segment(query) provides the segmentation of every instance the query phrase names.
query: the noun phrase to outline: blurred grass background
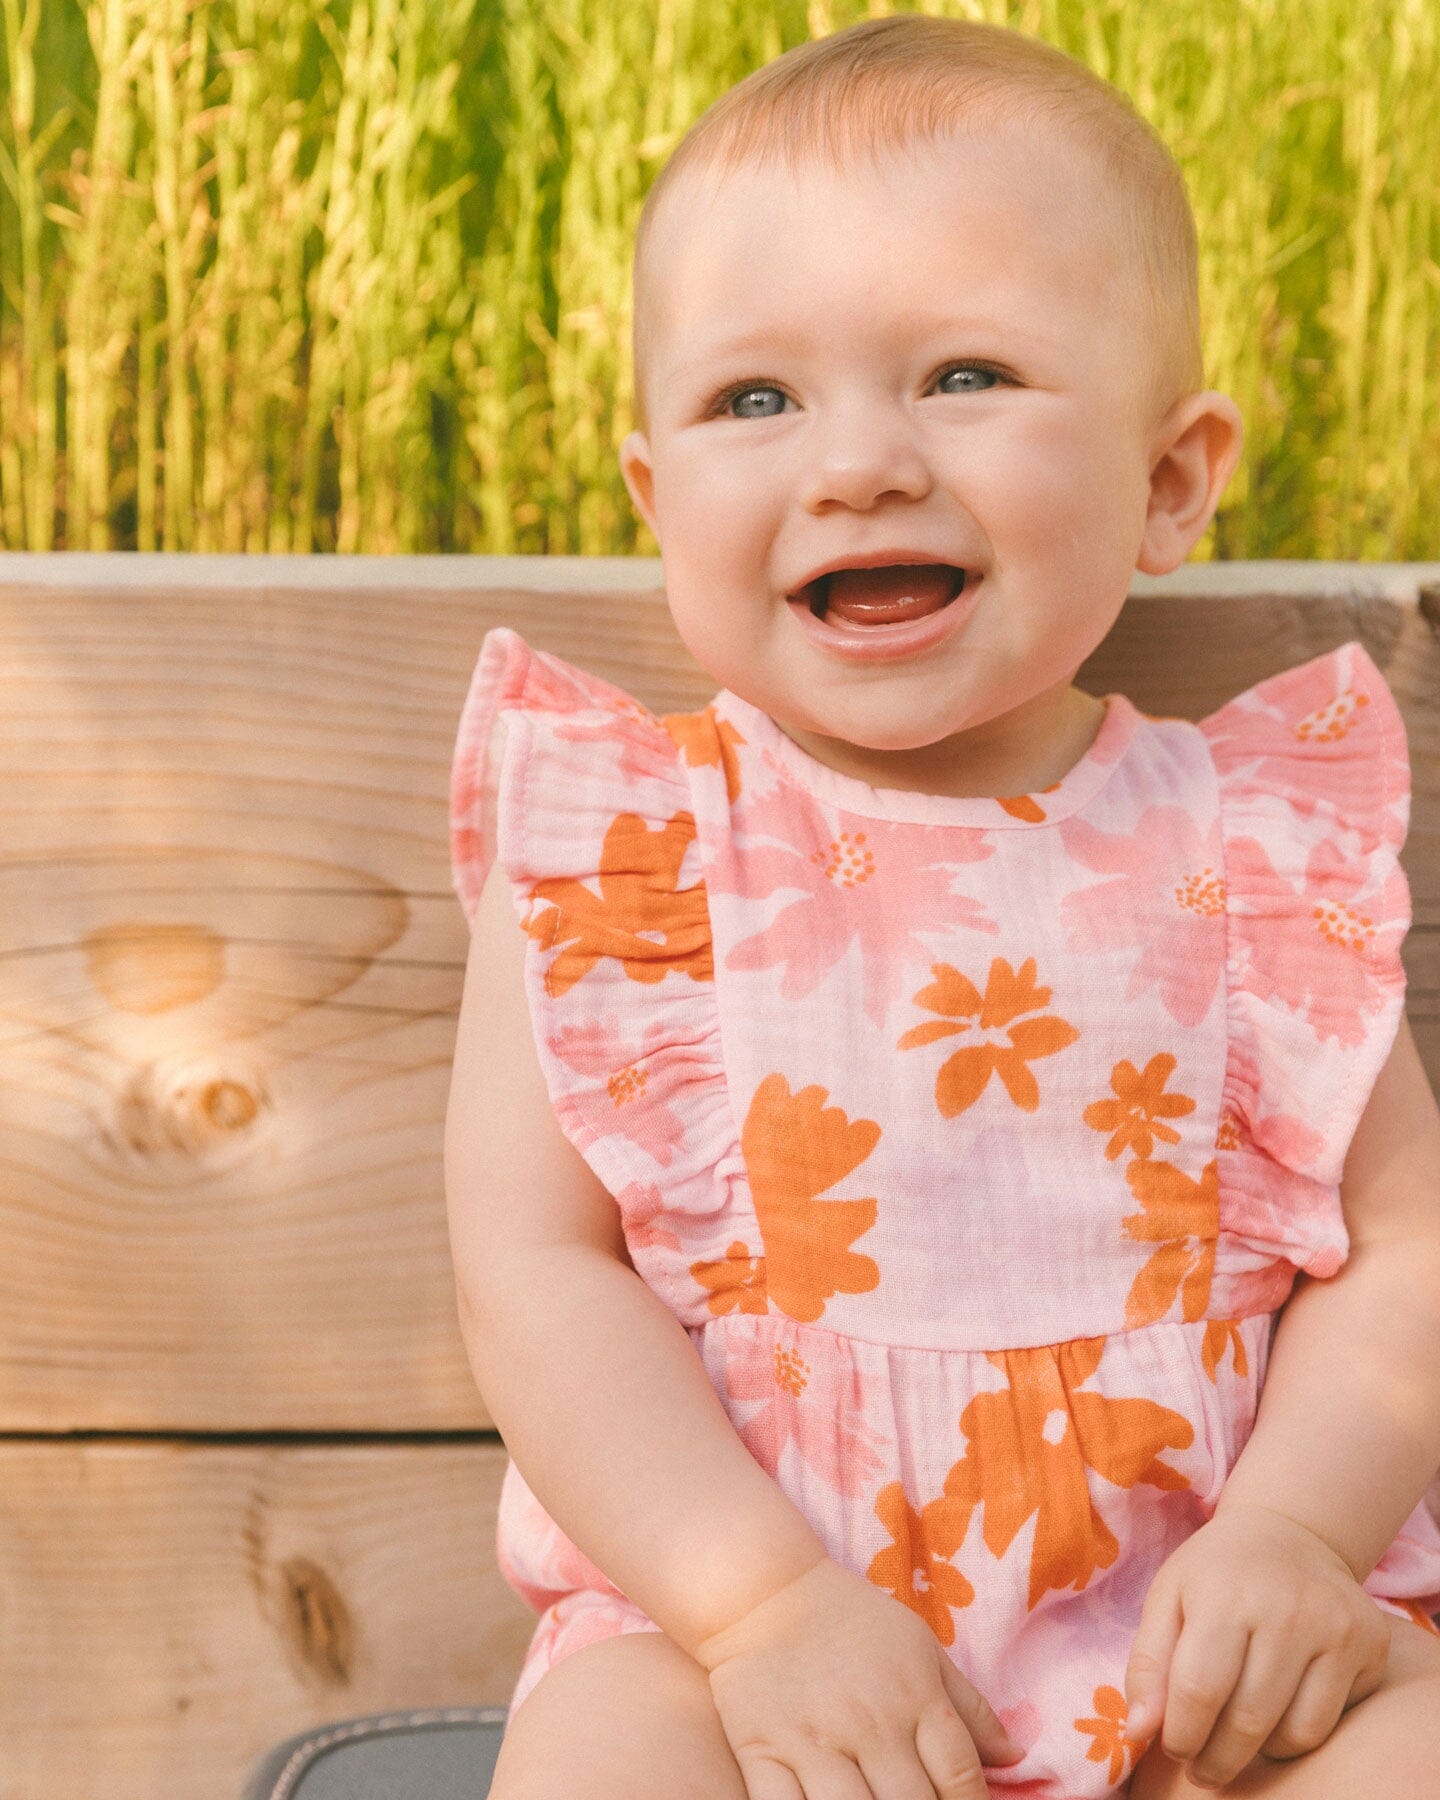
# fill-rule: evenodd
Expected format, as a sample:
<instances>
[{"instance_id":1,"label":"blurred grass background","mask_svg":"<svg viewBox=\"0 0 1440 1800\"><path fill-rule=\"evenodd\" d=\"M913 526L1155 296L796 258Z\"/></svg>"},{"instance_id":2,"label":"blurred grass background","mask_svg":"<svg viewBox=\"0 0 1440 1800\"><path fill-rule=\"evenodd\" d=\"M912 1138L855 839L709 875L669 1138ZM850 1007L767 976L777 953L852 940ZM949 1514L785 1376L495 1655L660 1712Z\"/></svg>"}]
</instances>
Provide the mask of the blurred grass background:
<instances>
[{"instance_id":1,"label":"blurred grass background","mask_svg":"<svg viewBox=\"0 0 1440 1800\"><path fill-rule=\"evenodd\" d=\"M647 185L684 130L727 85L792 44L898 9L1009 23L1059 45L1126 90L1172 145L1188 178L1200 230L1207 380L1233 394L1247 418L1247 454L1198 556L1410 559L1440 557L1440 0L953 0L912 9L851 0L293 0L0 0L0 545L12 549L656 554L622 486L615 450L632 423L628 342L630 237Z\"/></svg>"}]
</instances>

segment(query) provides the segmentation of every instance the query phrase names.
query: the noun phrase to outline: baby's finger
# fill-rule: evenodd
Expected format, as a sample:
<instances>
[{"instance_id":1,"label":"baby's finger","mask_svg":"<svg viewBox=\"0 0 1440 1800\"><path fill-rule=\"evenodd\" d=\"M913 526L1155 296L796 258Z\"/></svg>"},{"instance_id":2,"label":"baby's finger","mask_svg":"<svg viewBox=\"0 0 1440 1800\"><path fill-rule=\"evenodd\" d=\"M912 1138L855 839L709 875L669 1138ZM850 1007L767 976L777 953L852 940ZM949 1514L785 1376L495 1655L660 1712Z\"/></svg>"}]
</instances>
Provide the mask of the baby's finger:
<instances>
[{"instance_id":1,"label":"baby's finger","mask_svg":"<svg viewBox=\"0 0 1440 1800\"><path fill-rule=\"evenodd\" d=\"M939 1800L987 1800L988 1791L978 1750L970 1733L952 1709L939 1703L923 1711L917 1724L914 1742L918 1758Z\"/></svg>"},{"instance_id":2,"label":"baby's finger","mask_svg":"<svg viewBox=\"0 0 1440 1800\"><path fill-rule=\"evenodd\" d=\"M1137 1737L1150 1737L1160 1729L1165 1709L1165 1690L1173 1652L1183 1624L1178 1591L1161 1574L1148 1589L1126 1667L1124 1683L1127 1706L1127 1733Z\"/></svg>"},{"instance_id":3,"label":"baby's finger","mask_svg":"<svg viewBox=\"0 0 1440 1800\"><path fill-rule=\"evenodd\" d=\"M1242 1667L1229 1699L1222 1708L1207 1741L1187 1771L1188 1778L1198 1785L1223 1786L1235 1778L1252 1760L1294 1698L1308 1660L1303 1651L1297 1652L1292 1641L1277 1631L1261 1629L1251 1634Z\"/></svg>"},{"instance_id":4,"label":"baby's finger","mask_svg":"<svg viewBox=\"0 0 1440 1800\"><path fill-rule=\"evenodd\" d=\"M1200 1752L1210 1736L1217 1719L1234 1690L1245 1661L1250 1632L1248 1626L1229 1624L1212 1614L1201 1621L1185 1623L1171 1662L1161 1742L1165 1755L1186 1763Z\"/></svg>"},{"instance_id":5,"label":"baby's finger","mask_svg":"<svg viewBox=\"0 0 1440 1800\"><path fill-rule=\"evenodd\" d=\"M988 1702L937 1646L939 1668L945 1692L969 1742L975 1747L980 1761L1008 1767L1026 1755L1023 1746L1016 1745Z\"/></svg>"},{"instance_id":6,"label":"baby's finger","mask_svg":"<svg viewBox=\"0 0 1440 1800\"><path fill-rule=\"evenodd\" d=\"M1314 1657L1305 1669L1288 1708L1261 1747L1268 1758L1283 1760L1302 1755L1326 1741L1355 1695L1352 1667L1340 1651L1331 1651Z\"/></svg>"},{"instance_id":7,"label":"baby's finger","mask_svg":"<svg viewBox=\"0 0 1440 1800\"><path fill-rule=\"evenodd\" d=\"M807 1800L795 1771L767 1755L751 1756L742 1753L737 1757L748 1800Z\"/></svg>"}]
</instances>

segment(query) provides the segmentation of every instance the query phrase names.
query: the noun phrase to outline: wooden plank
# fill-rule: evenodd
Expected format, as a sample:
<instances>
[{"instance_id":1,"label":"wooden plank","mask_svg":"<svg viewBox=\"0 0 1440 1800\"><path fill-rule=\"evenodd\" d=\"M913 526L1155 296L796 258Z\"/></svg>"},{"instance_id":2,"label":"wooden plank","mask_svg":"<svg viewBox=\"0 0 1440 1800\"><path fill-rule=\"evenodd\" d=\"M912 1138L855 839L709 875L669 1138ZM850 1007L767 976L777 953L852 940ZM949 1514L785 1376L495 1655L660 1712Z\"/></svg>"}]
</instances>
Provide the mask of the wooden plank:
<instances>
[{"instance_id":1,"label":"wooden plank","mask_svg":"<svg viewBox=\"0 0 1440 1800\"><path fill-rule=\"evenodd\" d=\"M0 1430L443 1430L488 1424L459 1341L444 1221L440 1141L466 937L448 866L446 779L460 706L483 632L500 623L627 688L658 711L701 705L714 688L675 636L654 562L619 559L358 559L354 583L337 588L333 559L243 559L244 585L196 586L216 558L0 557L0 708L0 903L8 952L0 961L0 1246ZM1079 678L1090 691L1125 690L1145 711L1197 716L1251 681L1357 635L1387 672L1408 721L1416 792L1406 860L1418 921L1406 949L1417 1034L1433 1082L1440 1073L1440 642L1421 597L1440 564L1313 572L1308 565L1191 565L1164 582L1143 583ZM312 585L277 585L273 563L318 565ZM466 564L427 575L412 563Z\"/></svg>"},{"instance_id":2,"label":"wooden plank","mask_svg":"<svg viewBox=\"0 0 1440 1800\"><path fill-rule=\"evenodd\" d=\"M504 1451L494 1444L244 1446L112 1440L105 1443L0 1443L0 1800L237 1800L247 1769L274 1743L320 1722L403 1707L507 1704L535 1619L495 1569L494 1529Z\"/></svg>"}]
</instances>

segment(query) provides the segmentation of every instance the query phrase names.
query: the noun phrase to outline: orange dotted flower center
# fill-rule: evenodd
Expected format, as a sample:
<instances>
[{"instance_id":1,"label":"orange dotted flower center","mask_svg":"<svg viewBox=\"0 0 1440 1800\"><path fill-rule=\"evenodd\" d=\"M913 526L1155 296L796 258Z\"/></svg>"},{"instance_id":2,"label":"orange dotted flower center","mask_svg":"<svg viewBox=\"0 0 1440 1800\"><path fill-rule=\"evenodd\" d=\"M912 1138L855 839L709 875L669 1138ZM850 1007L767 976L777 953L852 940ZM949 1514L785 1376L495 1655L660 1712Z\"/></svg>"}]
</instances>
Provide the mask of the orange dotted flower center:
<instances>
[{"instance_id":1,"label":"orange dotted flower center","mask_svg":"<svg viewBox=\"0 0 1440 1800\"><path fill-rule=\"evenodd\" d=\"M611 1101L618 1107L639 1097L645 1090L649 1072L632 1064L610 1075L607 1081L607 1088Z\"/></svg>"},{"instance_id":2,"label":"orange dotted flower center","mask_svg":"<svg viewBox=\"0 0 1440 1800\"><path fill-rule=\"evenodd\" d=\"M1316 905L1312 911L1321 935L1339 947L1362 955L1375 936L1372 919L1339 902L1326 901Z\"/></svg>"},{"instance_id":3,"label":"orange dotted flower center","mask_svg":"<svg viewBox=\"0 0 1440 1800\"><path fill-rule=\"evenodd\" d=\"M875 871L875 858L869 850L862 849L867 834L862 831L852 833L842 832L839 838L831 842L826 850L812 852L811 861L822 866L826 877L847 887L857 886L869 878Z\"/></svg>"},{"instance_id":4,"label":"orange dotted flower center","mask_svg":"<svg viewBox=\"0 0 1440 1800\"><path fill-rule=\"evenodd\" d=\"M808 1383L809 1367L802 1357L790 1350L778 1349L774 1352L775 1376L778 1385L797 1397L803 1392Z\"/></svg>"},{"instance_id":5,"label":"orange dotted flower center","mask_svg":"<svg viewBox=\"0 0 1440 1800\"><path fill-rule=\"evenodd\" d=\"M1214 916L1224 912L1226 888L1223 880L1208 865L1201 873L1188 875L1175 889L1176 899L1181 906L1204 916Z\"/></svg>"},{"instance_id":6,"label":"orange dotted flower center","mask_svg":"<svg viewBox=\"0 0 1440 1800\"><path fill-rule=\"evenodd\" d=\"M1344 737L1354 724L1358 708L1369 703L1369 696L1363 692L1357 693L1348 690L1325 706L1316 709L1300 720L1294 729L1298 738L1309 741L1332 741Z\"/></svg>"}]
</instances>

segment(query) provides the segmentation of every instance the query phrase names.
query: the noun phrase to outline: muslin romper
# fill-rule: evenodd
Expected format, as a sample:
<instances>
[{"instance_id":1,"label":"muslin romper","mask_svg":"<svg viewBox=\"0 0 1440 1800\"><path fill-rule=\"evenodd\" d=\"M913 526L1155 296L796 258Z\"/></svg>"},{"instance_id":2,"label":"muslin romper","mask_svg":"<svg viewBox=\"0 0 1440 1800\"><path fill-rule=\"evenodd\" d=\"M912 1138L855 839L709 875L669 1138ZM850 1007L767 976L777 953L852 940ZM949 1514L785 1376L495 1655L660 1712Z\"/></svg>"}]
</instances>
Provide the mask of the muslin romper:
<instances>
[{"instance_id":1,"label":"muslin romper","mask_svg":"<svg viewBox=\"0 0 1440 1800\"><path fill-rule=\"evenodd\" d=\"M1348 1257L1338 1183L1353 1130L1400 1025L1410 898L1398 857L1409 824L1409 767L1403 721L1380 670L1355 640L1254 685L1200 721L1147 715L1113 692L1091 748L1049 789L1000 799L933 796L871 785L821 764L729 689L699 711L658 716L620 689L500 628L486 634L460 721L450 792L454 883L468 918L497 857L527 939L525 978L539 1059L560 1125L618 1204L633 1268L682 1322L737 1433L839 1562L916 1612L1028 1754L985 1775L992 1793L1073 1800L1123 1793L1148 1740L1127 1736L1124 1673L1148 1584L1171 1551L1208 1518L1254 1423L1274 1319L1299 1271L1331 1277ZM553 1523L510 1461L502 1484L496 1546L504 1579L540 1615L509 1708L562 1656L613 1634L658 1629ZM1364 1584L1378 1604L1429 1629L1440 1600L1440 1530L1420 1504Z\"/></svg>"}]
</instances>

